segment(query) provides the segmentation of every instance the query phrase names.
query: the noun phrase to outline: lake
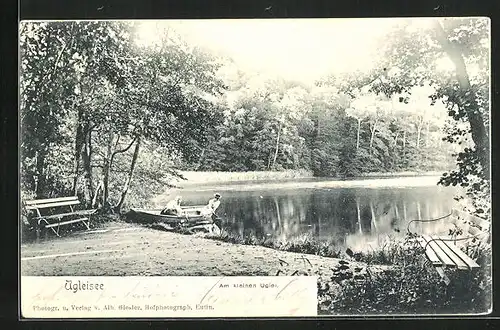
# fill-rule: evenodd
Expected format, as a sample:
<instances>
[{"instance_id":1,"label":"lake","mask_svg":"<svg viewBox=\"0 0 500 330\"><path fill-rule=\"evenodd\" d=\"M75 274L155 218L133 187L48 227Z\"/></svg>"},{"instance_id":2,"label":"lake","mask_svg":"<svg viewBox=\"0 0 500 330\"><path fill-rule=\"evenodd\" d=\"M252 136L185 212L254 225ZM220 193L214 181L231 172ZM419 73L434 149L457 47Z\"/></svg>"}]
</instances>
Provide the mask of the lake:
<instances>
[{"instance_id":1,"label":"lake","mask_svg":"<svg viewBox=\"0 0 500 330\"><path fill-rule=\"evenodd\" d=\"M308 236L320 241L329 241L358 250L381 244L388 238L404 237L408 223L414 219L432 219L448 214L454 203L453 197L456 190L451 187L443 187L436 184L438 177L422 177L354 179L350 180L306 179L278 182L246 182L188 185L181 190L172 191L156 199L156 203L160 206L175 195L182 195L184 205L195 205L206 204L216 191L222 195L220 206L216 213L223 219L223 228L235 233L284 240ZM412 229L430 233L438 232L446 228L446 223L439 221L431 224L412 222Z\"/></svg>"}]
</instances>

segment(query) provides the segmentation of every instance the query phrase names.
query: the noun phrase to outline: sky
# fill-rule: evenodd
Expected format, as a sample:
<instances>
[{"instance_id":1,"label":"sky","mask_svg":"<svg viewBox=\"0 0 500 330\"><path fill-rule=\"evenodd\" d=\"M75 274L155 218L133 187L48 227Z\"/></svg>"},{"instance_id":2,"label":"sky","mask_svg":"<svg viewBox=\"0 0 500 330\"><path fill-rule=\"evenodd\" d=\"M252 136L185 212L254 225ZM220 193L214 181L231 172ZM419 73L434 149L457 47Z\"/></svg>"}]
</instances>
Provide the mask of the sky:
<instances>
[{"instance_id":1,"label":"sky","mask_svg":"<svg viewBox=\"0 0 500 330\"><path fill-rule=\"evenodd\" d=\"M366 71L371 67L380 39L397 20L393 19L283 19L261 20L254 19L250 20L194 20L172 21L149 21L142 24L140 30L141 42L147 44L158 36L157 27L171 26L189 42L229 56L242 70L277 75L285 78L310 82L330 73L336 73L359 70Z\"/></svg>"}]
</instances>

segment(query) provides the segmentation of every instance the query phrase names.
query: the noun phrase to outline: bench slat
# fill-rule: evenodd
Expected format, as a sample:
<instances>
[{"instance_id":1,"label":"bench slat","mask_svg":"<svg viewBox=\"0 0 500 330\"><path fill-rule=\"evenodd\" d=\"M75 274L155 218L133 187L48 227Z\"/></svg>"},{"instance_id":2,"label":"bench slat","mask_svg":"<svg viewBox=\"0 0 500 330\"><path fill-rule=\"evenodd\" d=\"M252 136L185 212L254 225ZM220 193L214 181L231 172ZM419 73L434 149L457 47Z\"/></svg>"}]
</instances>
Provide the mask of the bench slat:
<instances>
[{"instance_id":1,"label":"bench slat","mask_svg":"<svg viewBox=\"0 0 500 330\"><path fill-rule=\"evenodd\" d=\"M75 215L90 215L96 212L98 210L96 209L91 209L89 210L80 210L72 212L59 214L49 215L50 216L35 217L35 219L42 219L40 218L47 219L54 219L61 218L66 216Z\"/></svg>"},{"instance_id":2,"label":"bench slat","mask_svg":"<svg viewBox=\"0 0 500 330\"><path fill-rule=\"evenodd\" d=\"M94 213L97 212L97 209L88 209L86 210L78 210L73 213L77 214L84 215L89 215Z\"/></svg>"},{"instance_id":3,"label":"bench slat","mask_svg":"<svg viewBox=\"0 0 500 330\"><path fill-rule=\"evenodd\" d=\"M425 249L426 248L426 250L425 252L427 256L433 265L436 267L442 266L442 262L441 261L436 254L433 249L428 246L427 249L426 246L426 242L423 238L419 237L418 240L419 244Z\"/></svg>"},{"instance_id":4,"label":"bench slat","mask_svg":"<svg viewBox=\"0 0 500 330\"><path fill-rule=\"evenodd\" d=\"M26 207L26 209L31 210L41 209L46 208L57 207L62 206L77 205L81 203L78 201L63 201L65 202L51 203L36 205L31 205Z\"/></svg>"},{"instance_id":5,"label":"bench slat","mask_svg":"<svg viewBox=\"0 0 500 330\"><path fill-rule=\"evenodd\" d=\"M470 269L480 268L480 266L457 246L452 243L453 242L447 241L443 241L445 244L451 248L452 245L454 247L453 250L455 254L459 257L467 264Z\"/></svg>"},{"instance_id":6,"label":"bench slat","mask_svg":"<svg viewBox=\"0 0 500 330\"><path fill-rule=\"evenodd\" d=\"M431 237L427 235L423 235L424 240L428 243L428 247L431 247L445 266L456 267L456 265L447 254L443 252L441 248L437 245L436 241L432 241Z\"/></svg>"},{"instance_id":7,"label":"bench slat","mask_svg":"<svg viewBox=\"0 0 500 330\"><path fill-rule=\"evenodd\" d=\"M32 205L48 203L52 203L66 201L74 200L78 200L78 197L76 196L71 196L69 197L54 198L46 199L42 199L25 201L25 204L28 205Z\"/></svg>"},{"instance_id":8,"label":"bench slat","mask_svg":"<svg viewBox=\"0 0 500 330\"><path fill-rule=\"evenodd\" d=\"M42 219L40 218L47 219L54 219L61 218L67 216L73 215L77 215L79 213L74 212L70 212L68 213L56 214L47 216L37 217L35 218L38 219Z\"/></svg>"},{"instance_id":9,"label":"bench slat","mask_svg":"<svg viewBox=\"0 0 500 330\"><path fill-rule=\"evenodd\" d=\"M454 251L457 247L455 245L453 249L449 246L445 244L446 243L441 240L436 240L437 245L441 248L446 255L456 264L459 270L468 270L469 268L467 264L459 257L458 257Z\"/></svg>"},{"instance_id":10,"label":"bench slat","mask_svg":"<svg viewBox=\"0 0 500 330\"><path fill-rule=\"evenodd\" d=\"M68 224L79 222L82 222L89 219L87 218L82 218L78 219L70 220L67 221L54 223L44 226L47 228L49 228L63 225Z\"/></svg>"}]
</instances>

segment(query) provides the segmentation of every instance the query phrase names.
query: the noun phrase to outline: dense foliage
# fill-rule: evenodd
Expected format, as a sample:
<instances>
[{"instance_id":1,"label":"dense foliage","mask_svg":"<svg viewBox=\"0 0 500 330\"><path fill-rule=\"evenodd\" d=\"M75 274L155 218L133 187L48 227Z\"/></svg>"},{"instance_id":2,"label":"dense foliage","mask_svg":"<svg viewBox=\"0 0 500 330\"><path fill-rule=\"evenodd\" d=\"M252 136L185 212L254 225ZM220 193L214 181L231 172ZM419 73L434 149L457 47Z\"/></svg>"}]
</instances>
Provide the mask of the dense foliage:
<instances>
[{"instance_id":1,"label":"dense foliage","mask_svg":"<svg viewBox=\"0 0 500 330\"><path fill-rule=\"evenodd\" d=\"M129 187L149 187L149 194L160 191L170 184L170 178L178 176L174 166L174 159L189 161L195 158L197 145L205 142L211 126L218 121L218 107L208 97L220 95L224 85L214 74L218 66L208 54L189 47L170 32L159 44L146 48L135 44L134 25L121 22L88 22L40 23L22 23L20 32L21 62L21 158L23 191L41 197L58 196L75 193L88 203L118 210L123 206Z\"/></svg>"},{"instance_id":2,"label":"dense foliage","mask_svg":"<svg viewBox=\"0 0 500 330\"><path fill-rule=\"evenodd\" d=\"M316 176L353 176L368 172L382 172L412 170L444 170L452 167L452 158L446 156L454 149L442 142L445 112L443 108L422 103L410 109L367 92L355 100L335 87L324 83L316 86L302 86L296 83L272 79L261 81L261 85L254 86L250 78L244 87L227 93L234 101L228 105L224 122L215 128L209 144L203 151L200 161L187 168L200 170L237 171L300 169L312 170ZM444 149L442 153L429 152L437 148ZM435 113L425 114L425 108L430 108Z\"/></svg>"}]
</instances>

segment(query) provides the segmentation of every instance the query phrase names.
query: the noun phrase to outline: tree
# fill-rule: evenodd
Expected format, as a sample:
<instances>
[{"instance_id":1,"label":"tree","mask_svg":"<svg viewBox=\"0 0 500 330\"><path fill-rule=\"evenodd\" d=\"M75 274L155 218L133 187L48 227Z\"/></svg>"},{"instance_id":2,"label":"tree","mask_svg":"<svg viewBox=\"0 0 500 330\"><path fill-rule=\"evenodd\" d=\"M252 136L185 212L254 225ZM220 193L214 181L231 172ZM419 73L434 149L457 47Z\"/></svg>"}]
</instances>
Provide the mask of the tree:
<instances>
[{"instance_id":1,"label":"tree","mask_svg":"<svg viewBox=\"0 0 500 330\"><path fill-rule=\"evenodd\" d=\"M51 174L47 173L48 165L48 160L54 146L64 141L65 137L61 129L63 122L63 118L73 103L71 87L63 83L70 68L60 64L66 45L60 41L68 31L67 26L56 24L34 22L20 24L20 53L21 57L20 80L21 155L22 173L22 182L26 189L33 190L38 197L45 195L54 183Z\"/></svg>"},{"instance_id":2,"label":"tree","mask_svg":"<svg viewBox=\"0 0 500 330\"><path fill-rule=\"evenodd\" d=\"M464 138L472 141L474 147L466 147L457 156L458 169L445 174L439 182L444 185L457 184L468 187L474 204L489 196L489 154L488 119L489 101L488 97L489 85L489 45L488 41L489 23L487 19L475 18L432 20L410 20L396 26L390 34L384 37L386 47L381 47L381 55L376 69L361 78L351 79L357 86L370 86L371 91L388 95L400 94L411 99L410 90L416 86L431 85L434 90L429 96L432 103L439 101L444 103L455 124L448 132L447 140L453 143L457 143ZM475 208L477 213L488 212L487 202ZM467 123L468 128L463 128L460 123ZM478 193L484 198L479 198Z\"/></svg>"},{"instance_id":3,"label":"tree","mask_svg":"<svg viewBox=\"0 0 500 330\"><path fill-rule=\"evenodd\" d=\"M120 72L120 63L117 58L127 47L128 37L126 24L113 22L65 22L33 23L29 22L21 26L21 56L23 65L21 90L26 102L21 104L21 110L26 121L21 123L30 138L27 144L31 144L39 138L46 139L38 144L37 163L39 167L38 174L42 173L41 168L46 167L46 157L51 148L63 141L57 140L52 141L58 133L58 128L66 124L68 119L76 118L74 141L73 193L77 193L77 184L80 165L83 165L85 201L90 204L93 189L91 165L92 153L92 127L94 119L100 117L97 113L105 106L105 100L99 90L108 83L118 85L122 83ZM36 119L37 124L47 128L46 134L39 134L29 123L30 118ZM37 180L37 195L43 195L41 180ZM30 151L25 150L28 156Z\"/></svg>"}]
</instances>

